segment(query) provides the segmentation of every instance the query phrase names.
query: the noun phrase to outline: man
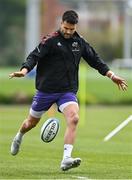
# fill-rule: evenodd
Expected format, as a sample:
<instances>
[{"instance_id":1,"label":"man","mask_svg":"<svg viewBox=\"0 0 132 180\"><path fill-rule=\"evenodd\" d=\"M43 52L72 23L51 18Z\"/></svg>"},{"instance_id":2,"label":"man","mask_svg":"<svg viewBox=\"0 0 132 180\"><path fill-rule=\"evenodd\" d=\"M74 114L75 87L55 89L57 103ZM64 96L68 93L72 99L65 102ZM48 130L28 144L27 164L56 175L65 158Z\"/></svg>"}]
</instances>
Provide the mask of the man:
<instances>
[{"instance_id":1,"label":"man","mask_svg":"<svg viewBox=\"0 0 132 180\"><path fill-rule=\"evenodd\" d=\"M78 112L79 110L78 102L76 96L78 88L78 73L79 65L81 57L92 67L98 70L100 74L109 77L114 83L118 85L119 89L126 90L127 86L125 80L115 75L104 62L100 58L93 48L81 37L79 35L76 31L78 20L78 15L74 10L69 10L64 13L62 17L62 21L59 30L50 35L43 38L41 42L29 55L26 60L23 64L20 71L9 74L10 78L17 77L23 77L35 67L33 66L37 66L36 73L36 87L37 91L33 99L29 114L27 118L23 123L13 141L11 147L11 154L16 155L19 150L23 135L37 125L43 113L44 113L50 108L53 103L57 104L59 111L63 113L65 117L67 125L64 138L64 150L63 157L60 168L64 171L79 166L81 162L81 158L72 158L71 155L76 135L76 131L79 118Z\"/></svg>"}]
</instances>

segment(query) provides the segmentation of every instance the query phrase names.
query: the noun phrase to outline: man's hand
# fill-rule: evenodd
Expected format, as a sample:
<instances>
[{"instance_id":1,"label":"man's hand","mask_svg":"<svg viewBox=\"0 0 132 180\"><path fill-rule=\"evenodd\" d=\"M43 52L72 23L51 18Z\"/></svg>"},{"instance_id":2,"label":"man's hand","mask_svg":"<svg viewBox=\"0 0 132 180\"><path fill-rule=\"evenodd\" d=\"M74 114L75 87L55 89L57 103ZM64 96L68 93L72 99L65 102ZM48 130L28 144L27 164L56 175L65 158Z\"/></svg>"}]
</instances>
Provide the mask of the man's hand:
<instances>
[{"instance_id":1,"label":"man's hand","mask_svg":"<svg viewBox=\"0 0 132 180\"><path fill-rule=\"evenodd\" d=\"M106 76L110 78L112 81L118 85L119 90L123 90L123 91L127 90L128 85L127 84L125 80L126 79L124 79L120 77L115 75L112 71L108 71L106 74Z\"/></svg>"},{"instance_id":2,"label":"man's hand","mask_svg":"<svg viewBox=\"0 0 132 180\"><path fill-rule=\"evenodd\" d=\"M20 71L9 74L10 79L11 78L18 77L23 77L27 74L28 70L25 68L24 68Z\"/></svg>"},{"instance_id":3,"label":"man's hand","mask_svg":"<svg viewBox=\"0 0 132 180\"><path fill-rule=\"evenodd\" d=\"M115 75L112 77L112 81L118 85L119 90L123 90L123 91L127 90L128 85L127 84L125 80L118 76Z\"/></svg>"}]
</instances>

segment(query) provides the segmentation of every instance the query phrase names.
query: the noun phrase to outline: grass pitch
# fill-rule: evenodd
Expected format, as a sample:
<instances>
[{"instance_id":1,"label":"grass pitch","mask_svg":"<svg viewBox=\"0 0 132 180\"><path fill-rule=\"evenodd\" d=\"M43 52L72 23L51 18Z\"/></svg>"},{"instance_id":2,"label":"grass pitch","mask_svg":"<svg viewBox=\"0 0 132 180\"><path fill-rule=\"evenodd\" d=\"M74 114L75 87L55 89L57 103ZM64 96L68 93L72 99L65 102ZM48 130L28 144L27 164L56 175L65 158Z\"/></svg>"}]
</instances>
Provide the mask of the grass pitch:
<instances>
[{"instance_id":1,"label":"grass pitch","mask_svg":"<svg viewBox=\"0 0 132 180\"><path fill-rule=\"evenodd\" d=\"M59 132L55 139L50 143L45 143L40 140L40 129L43 123L47 118L52 116L47 114L41 119L41 121L36 128L26 134L24 138L22 143L21 150L18 155L14 156L10 155L10 146L12 139L16 133L22 122L26 117L28 112L29 106L0 106L0 179L132 179L132 138L131 133L132 127L132 123L130 123L108 142L103 141L104 137L116 127L123 121L131 114L132 114L132 110L130 106L111 106L107 107L99 106L91 106L87 107L86 111L86 115L85 119L80 119L80 124L79 122L77 137L73 152L73 156L82 158L82 163L80 167L70 170L66 172L61 172L60 167L60 163L62 158L63 150L63 138L64 130L66 125L63 116L59 113L54 114L60 121L60 125L61 127Z\"/></svg>"}]
</instances>

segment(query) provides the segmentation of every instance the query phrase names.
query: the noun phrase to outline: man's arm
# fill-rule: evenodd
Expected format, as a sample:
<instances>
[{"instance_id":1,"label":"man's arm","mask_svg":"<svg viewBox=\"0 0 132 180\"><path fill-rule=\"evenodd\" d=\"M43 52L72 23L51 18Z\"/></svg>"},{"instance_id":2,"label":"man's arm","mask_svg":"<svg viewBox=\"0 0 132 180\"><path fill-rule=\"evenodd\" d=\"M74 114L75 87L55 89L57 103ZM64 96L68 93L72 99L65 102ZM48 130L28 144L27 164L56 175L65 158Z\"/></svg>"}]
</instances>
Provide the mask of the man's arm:
<instances>
[{"instance_id":1,"label":"man's arm","mask_svg":"<svg viewBox=\"0 0 132 180\"><path fill-rule=\"evenodd\" d=\"M28 73L28 69L26 68L21 69L20 71L9 74L10 79L11 78L16 77L23 77Z\"/></svg>"},{"instance_id":2,"label":"man's arm","mask_svg":"<svg viewBox=\"0 0 132 180\"><path fill-rule=\"evenodd\" d=\"M118 85L119 90L123 90L123 91L127 90L128 85L127 84L125 80L125 79L122 78L114 74L115 73L109 70L106 74L106 76L110 78L112 81Z\"/></svg>"},{"instance_id":3,"label":"man's arm","mask_svg":"<svg viewBox=\"0 0 132 180\"><path fill-rule=\"evenodd\" d=\"M35 67L40 59L43 58L44 58L45 55L48 54L50 47L50 41L48 40L43 43L42 42L30 53L26 59L26 60L22 65L20 71L15 72L10 74L9 75L10 78L17 77L23 77Z\"/></svg>"},{"instance_id":4,"label":"man's arm","mask_svg":"<svg viewBox=\"0 0 132 180\"><path fill-rule=\"evenodd\" d=\"M101 74L110 78L114 83L118 85L120 91L121 90L127 90L128 85L127 85L126 81L122 78L116 75L111 71L107 65L99 56L93 48L83 39L83 43L84 47L83 52L83 57L90 66L98 70L100 74Z\"/></svg>"},{"instance_id":5,"label":"man's arm","mask_svg":"<svg viewBox=\"0 0 132 180\"><path fill-rule=\"evenodd\" d=\"M110 69L104 61L102 60L94 49L94 48L89 45L91 44L88 44L83 38L82 40L83 46L82 55L83 59L93 68L97 70L98 70L99 73L105 76L106 74Z\"/></svg>"}]
</instances>

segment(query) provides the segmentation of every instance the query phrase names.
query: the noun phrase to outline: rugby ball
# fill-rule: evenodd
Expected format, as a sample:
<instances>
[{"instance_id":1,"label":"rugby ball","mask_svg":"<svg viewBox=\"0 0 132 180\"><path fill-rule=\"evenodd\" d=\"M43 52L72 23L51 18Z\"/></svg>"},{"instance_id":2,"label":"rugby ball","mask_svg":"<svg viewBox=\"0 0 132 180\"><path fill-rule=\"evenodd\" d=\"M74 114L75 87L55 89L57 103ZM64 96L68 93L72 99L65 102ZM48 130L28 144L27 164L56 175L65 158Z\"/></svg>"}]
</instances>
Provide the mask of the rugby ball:
<instances>
[{"instance_id":1,"label":"rugby ball","mask_svg":"<svg viewBox=\"0 0 132 180\"><path fill-rule=\"evenodd\" d=\"M49 119L45 121L41 128L41 133L40 134L41 140L47 143L52 141L55 137L57 135L60 125L59 124L59 120L55 118L49 118Z\"/></svg>"}]
</instances>

